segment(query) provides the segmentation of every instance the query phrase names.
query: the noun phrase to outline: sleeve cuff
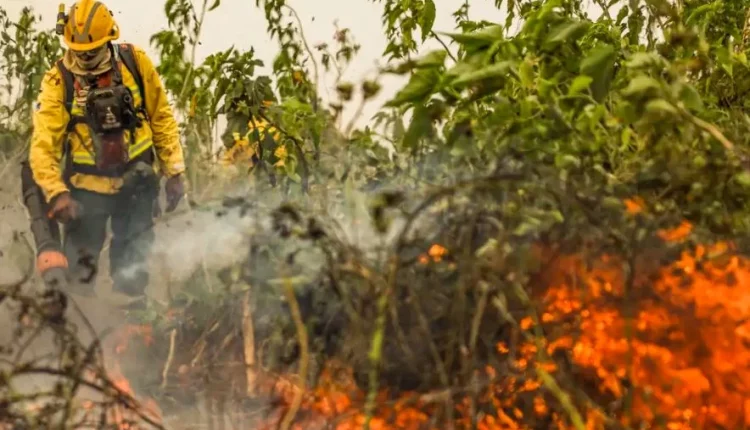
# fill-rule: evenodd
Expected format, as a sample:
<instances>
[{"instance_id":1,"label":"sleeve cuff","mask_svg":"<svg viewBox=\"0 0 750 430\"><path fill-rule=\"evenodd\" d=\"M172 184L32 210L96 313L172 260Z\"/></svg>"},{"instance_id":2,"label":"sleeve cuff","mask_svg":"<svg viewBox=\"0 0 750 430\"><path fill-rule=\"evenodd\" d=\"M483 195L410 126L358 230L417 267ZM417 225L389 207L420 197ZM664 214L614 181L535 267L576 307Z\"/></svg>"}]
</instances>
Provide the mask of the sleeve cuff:
<instances>
[{"instance_id":1,"label":"sleeve cuff","mask_svg":"<svg viewBox=\"0 0 750 430\"><path fill-rule=\"evenodd\" d=\"M171 177L184 173L186 169L184 163L177 163L179 164L175 164L169 165L167 169L166 168L168 177Z\"/></svg>"},{"instance_id":2,"label":"sleeve cuff","mask_svg":"<svg viewBox=\"0 0 750 430\"><path fill-rule=\"evenodd\" d=\"M55 198L64 193L69 192L68 188L63 186L63 187L56 188L50 191L45 191L45 192L47 203L52 203Z\"/></svg>"}]
</instances>

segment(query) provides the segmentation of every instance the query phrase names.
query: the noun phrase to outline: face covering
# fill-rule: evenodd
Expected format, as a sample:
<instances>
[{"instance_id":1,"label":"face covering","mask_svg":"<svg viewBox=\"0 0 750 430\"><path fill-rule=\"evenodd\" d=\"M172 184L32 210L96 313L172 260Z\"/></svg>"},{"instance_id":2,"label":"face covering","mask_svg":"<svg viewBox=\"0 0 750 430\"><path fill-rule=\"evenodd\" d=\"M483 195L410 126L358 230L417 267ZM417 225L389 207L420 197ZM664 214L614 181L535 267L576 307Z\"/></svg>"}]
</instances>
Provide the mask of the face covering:
<instances>
[{"instance_id":1,"label":"face covering","mask_svg":"<svg viewBox=\"0 0 750 430\"><path fill-rule=\"evenodd\" d=\"M65 66L75 74L83 75L88 74L98 75L111 69L111 53L106 44L91 51L79 51L67 50L63 60Z\"/></svg>"}]
</instances>

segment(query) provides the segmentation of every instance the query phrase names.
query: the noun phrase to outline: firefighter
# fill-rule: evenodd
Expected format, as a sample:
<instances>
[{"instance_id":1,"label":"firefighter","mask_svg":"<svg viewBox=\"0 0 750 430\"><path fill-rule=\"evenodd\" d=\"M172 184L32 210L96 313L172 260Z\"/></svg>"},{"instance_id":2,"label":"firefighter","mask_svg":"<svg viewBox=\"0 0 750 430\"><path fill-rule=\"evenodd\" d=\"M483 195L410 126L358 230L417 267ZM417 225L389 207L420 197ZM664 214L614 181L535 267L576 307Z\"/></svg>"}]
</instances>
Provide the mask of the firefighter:
<instances>
[{"instance_id":1,"label":"firefighter","mask_svg":"<svg viewBox=\"0 0 750 430\"><path fill-rule=\"evenodd\" d=\"M81 0L72 5L66 15L64 5L60 5L56 30L68 48L62 57L44 76L33 116L33 131L28 160L33 179L43 194L49 217L63 224L62 250L67 262L71 290L81 294L93 295L97 263L106 237L107 223L111 223L112 241L109 249L110 271L114 290L134 298L133 302L145 304L144 292L149 280L147 265L154 238L152 228L159 187L159 173L166 178L167 213L173 211L185 194L183 178L185 166L177 123L167 100L167 94L151 60L141 48L130 44L115 44L120 32L111 12L101 1Z\"/></svg>"},{"instance_id":2,"label":"firefighter","mask_svg":"<svg viewBox=\"0 0 750 430\"><path fill-rule=\"evenodd\" d=\"M224 168L235 169L242 173L253 171L264 172L268 175L271 184L275 186L275 173L268 167L278 161L280 153L279 149L280 133L277 128L266 120L268 109L277 101L269 88L264 88L261 92L263 97L258 107L258 113L254 115L248 111L242 111L239 106L252 106L257 103L252 96L239 97L228 102L223 109L227 120L227 126L221 137L225 150L218 161Z\"/></svg>"}]
</instances>

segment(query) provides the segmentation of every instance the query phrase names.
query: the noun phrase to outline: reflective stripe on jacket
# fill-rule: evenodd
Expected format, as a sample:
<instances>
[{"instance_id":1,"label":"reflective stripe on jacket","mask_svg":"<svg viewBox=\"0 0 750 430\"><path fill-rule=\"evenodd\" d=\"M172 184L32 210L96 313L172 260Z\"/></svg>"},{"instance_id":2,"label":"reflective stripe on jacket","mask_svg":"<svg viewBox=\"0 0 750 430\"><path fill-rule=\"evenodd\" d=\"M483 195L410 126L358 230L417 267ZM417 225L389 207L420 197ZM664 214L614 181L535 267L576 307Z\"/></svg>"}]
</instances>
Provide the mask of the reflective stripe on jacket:
<instances>
[{"instance_id":1,"label":"reflective stripe on jacket","mask_svg":"<svg viewBox=\"0 0 750 430\"><path fill-rule=\"evenodd\" d=\"M43 190L48 201L68 189L63 179L62 164L63 150L66 139L69 144L69 154L73 163L84 166L94 166L93 147L88 127L83 124L76 124L75 132L65 133L70 117L64 106L64 83L58 67L53 67L44 76L37 102L37 108L33 115L34 128L31 140L29 159L35 180ZM184 172L185 168L183 153L179 138L179 129L168 101L166 92L151 60L141 48L133 47L135 59L143 79L146 107L150 120L135 131L134 144L129 146L129 155L132 159L154 148L162 172L168 177ZM105 194L116 194L122 186L122 179L74 172L69 179L73 187ZM140 93L134 78L125 67L121 65L122 83L131 89L136 108L142 105ZM82 111L73 97L72 115L81 115ZM129 132L125 131L126 142L130 142Z\"/></svg>"}]
</instances>

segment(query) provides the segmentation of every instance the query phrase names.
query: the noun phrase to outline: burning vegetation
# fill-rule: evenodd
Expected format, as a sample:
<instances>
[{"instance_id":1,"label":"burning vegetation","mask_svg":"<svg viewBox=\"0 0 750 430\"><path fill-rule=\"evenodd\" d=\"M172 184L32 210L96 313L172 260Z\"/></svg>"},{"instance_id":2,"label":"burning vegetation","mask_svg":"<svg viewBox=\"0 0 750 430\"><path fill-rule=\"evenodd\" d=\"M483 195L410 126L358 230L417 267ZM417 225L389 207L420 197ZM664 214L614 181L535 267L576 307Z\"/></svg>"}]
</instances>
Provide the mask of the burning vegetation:
<instances>
[{"instance_id":1,"label":"burning vegetation","mask_svg":"<svg viewBox=\"0 0 750 430\"><path fill-rule=\"evenodd\" d=\"M158 229L175 217L189 218L177 245L199 262L181 261L189 275L169 287L168 302L154 302L112 333L98 333L64 293L31 291L31 263L23 280L0 288L0 301L15 313L13 338L0 349L0 429L62 428L133 429L530 429L621 430L630 429L738 429L750 426L750 154L747 150L750 123L746 103L750 79L750 10L744 2L599 2L604 14L592 21L582 0L495 1L507 7L506 23L470 21L468 4L453 13L459 33L439 34L432 30L438 1L382 1L389 64L359 87L340 78L358 48L347 30L337 29L335 46L308 44L297 25L301 20L284 1L258 0L280 49L271 77L258 75L261 64L251 49L216 52L200 64L186 60L199 43L203 15L190 1L166 1L168 29L154 36L163 83L180 117L192 183L190 212L162 217ZM27 140L39 78L60 55L56 38L35 28L36 16L26 9L14 24L0 7L0 31L7 46L0 68L23 85L4 90L13 102L0 128L0 149ZM234 97L244 114L257 113L283 137L258 147L258 163L215 175L210 165L218 113L232 106ZM344 104L375 99L383 73L408 76L408 81L365 129L340 125ZM209 263L200 234L220 236L238 236L221 268ZM319 72L335 73L338 99L326 110L318 93ZM416 58L418 33L443 47ZM363 194L369 199L369 219L351 215ZM44 337L52 352L32 357L29 346ZM33 255L19 235L7 255ZM256 94L279 92L279 102L259 107ZM239 184L239 197L228 198L225 183ZM220 5L204 3L205 14Z\"/></svg>"},{"instance_id":2,"label":"burning vegetation","mask_svg":"<svg viewBox=\"0 0 750 430\"><path fill-rule=\"evenodd\" d=\"M638 243L647 246L631 254L592 240L604 231L594 227L569 253L549 236L532 239L507 234L511 226L487 222L493 215L454 194L445 205L444 195L407 212L394 241L385 245L391 252L358 249L342 240L341 232L290 206L283 206L266 214L272 229L253 230L246 261L226 268L212 280L223 288L209 297L192 297L190 284L168 306L110 335L107 366L118 401L138 397L137 409L113 410L105 420L120 429L148 428L148 423L131 424L127 417L148 418L169 429L264 429L462 429L612 429L646 427L721 429L747 426L746 404L750 395L744 381L750 350L747 345L750 284L750 263L730 242L692 245L693 226L685 222L655 229ZM620 207L622 225L638 230L649 224L650 211L628 199ZM373 207L373 215L384 216L407 200L384 198L386 207ZM262 212L227 201L221 211ZM94 402L83 408L92 412Z\"/></svg>"}]
</instances>

